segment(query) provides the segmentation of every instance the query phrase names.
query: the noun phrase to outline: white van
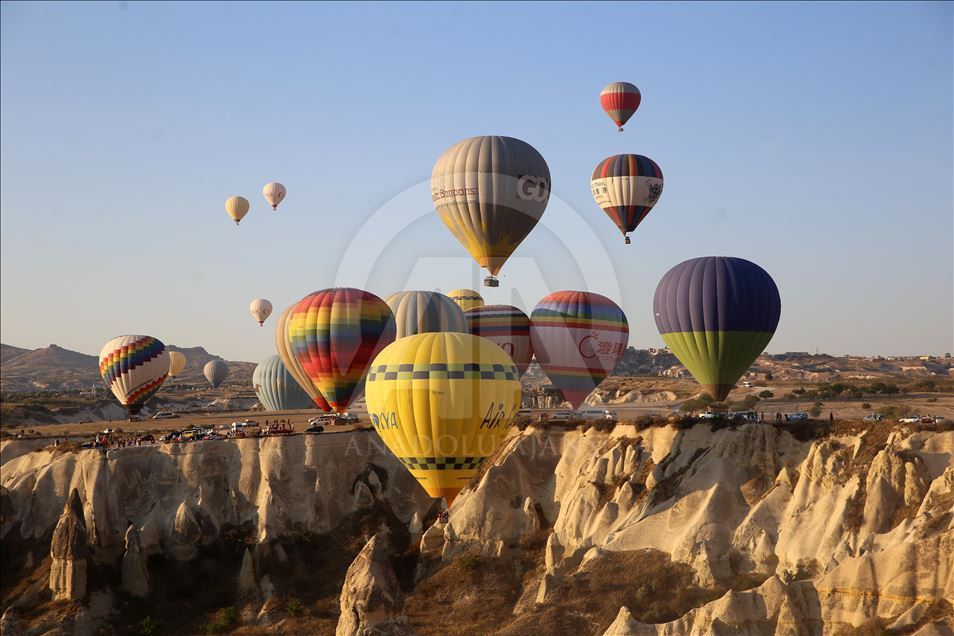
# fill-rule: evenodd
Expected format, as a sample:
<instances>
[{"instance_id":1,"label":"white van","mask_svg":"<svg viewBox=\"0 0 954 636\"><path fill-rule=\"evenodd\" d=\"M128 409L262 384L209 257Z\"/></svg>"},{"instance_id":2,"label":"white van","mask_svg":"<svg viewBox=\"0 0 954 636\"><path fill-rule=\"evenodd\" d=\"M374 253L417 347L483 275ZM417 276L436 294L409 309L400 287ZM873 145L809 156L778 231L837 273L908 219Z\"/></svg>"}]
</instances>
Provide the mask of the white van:
<instances>
[{"instance_id":1,"label":"white van","mask_svg":"<svg viewBox=\"0 0 954 636\"><path fill-rule=\"evenodd\" d=\"M579 419L588 420L597 420L616 421L616 417L614 413L606 409L591 407L581 409L578 413Z\"/></svg>"},{"instance_id":2,"label":"white van","mask_svg":"<svg viewBox=\"0 0 954 636\"><path fill-rule=\"evenodd\" d=\"M562 410L553 412L548 415L547 420L552 422L554 421L558 422L563 421L571 421L577 419L577 415L575 412L566 410Z\"/></svg>"}]
</instances>

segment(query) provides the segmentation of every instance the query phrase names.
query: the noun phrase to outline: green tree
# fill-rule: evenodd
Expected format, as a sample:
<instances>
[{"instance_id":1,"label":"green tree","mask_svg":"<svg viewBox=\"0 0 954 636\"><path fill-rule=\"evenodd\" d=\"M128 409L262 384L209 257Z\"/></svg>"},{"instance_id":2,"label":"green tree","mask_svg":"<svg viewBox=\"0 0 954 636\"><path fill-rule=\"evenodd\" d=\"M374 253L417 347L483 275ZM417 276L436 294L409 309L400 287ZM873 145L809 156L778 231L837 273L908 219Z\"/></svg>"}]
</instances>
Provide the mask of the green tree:
<instances>
[{"instance_id":1,"label":"green tree","mask_svg":"<svg viewBox=\"0 0 954 636\"><path fill-rule=\"evenodd\" d=\"M758 397L762 399L770 399L774 397L774 392L767 390L766 390L759 392Z\"/></svg>"}]
</instances>

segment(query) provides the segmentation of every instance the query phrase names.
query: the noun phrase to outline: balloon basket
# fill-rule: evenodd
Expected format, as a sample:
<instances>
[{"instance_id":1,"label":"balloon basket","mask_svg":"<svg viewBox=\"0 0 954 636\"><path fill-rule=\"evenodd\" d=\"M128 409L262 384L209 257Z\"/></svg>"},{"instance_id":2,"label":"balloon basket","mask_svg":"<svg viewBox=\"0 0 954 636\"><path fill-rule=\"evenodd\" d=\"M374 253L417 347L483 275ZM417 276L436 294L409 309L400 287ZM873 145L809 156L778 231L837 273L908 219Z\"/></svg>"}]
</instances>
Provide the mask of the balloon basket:
<instances>
[{"instance_id":1,"label":"balloon basket","mask_svg":"<svg viewBox=\"0 0 954 636\"><path fill-rule=\"evenodd\" d=\"M489 276L484 278L483 285L487 287L492 287L494 288L499 287L499 280L493 276Z\"/></svg>"},{"instance_id":2,"label":"balloon basket","mask_svg":"<svg viewBox=\"0 0 954 636\"><path fill-rule=\"evenodd\" d=\"M625 235L625 239L624 243L627 245L631 244L631 240L630 237L626 236Z\"/></svg>"}]
</instances>

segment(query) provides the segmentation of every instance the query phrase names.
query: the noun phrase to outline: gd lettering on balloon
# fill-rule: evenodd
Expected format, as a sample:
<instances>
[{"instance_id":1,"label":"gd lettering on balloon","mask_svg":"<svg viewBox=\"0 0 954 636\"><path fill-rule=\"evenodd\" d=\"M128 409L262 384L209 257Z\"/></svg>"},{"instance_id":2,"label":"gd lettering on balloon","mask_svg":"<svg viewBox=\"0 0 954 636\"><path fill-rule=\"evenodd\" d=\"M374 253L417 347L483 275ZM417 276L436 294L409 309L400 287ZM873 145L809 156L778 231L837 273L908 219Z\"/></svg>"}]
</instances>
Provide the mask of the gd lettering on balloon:
<instances>
[{"instance_id":1,"label":"gd lettering on balloon","mask_svg":"<svg viewBox=\"0 0 954 636\"><path fill-rule=\"evenodd\" d=\"M521 199L542 202L547 200L549 195L548 181L544 178L539 178L529 175L523 175L518 178L517 185L517 189L518 195Z\"/></svg>"}]
</instances>

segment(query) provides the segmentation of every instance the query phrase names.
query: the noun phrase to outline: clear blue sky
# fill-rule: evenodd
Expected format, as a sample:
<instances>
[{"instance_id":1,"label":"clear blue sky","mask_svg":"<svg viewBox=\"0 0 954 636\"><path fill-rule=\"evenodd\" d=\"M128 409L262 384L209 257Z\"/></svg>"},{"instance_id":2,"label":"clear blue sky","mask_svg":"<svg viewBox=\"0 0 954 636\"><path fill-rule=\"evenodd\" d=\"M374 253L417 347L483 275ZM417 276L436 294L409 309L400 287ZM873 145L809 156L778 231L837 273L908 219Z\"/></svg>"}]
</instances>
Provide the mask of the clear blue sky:
<instances>
[{"instance_id":1,"label":"clear blue sky","mask_svg":"<svg viewBox=\"0 0 954 636\"><path fill-rule=\"evenodd\" d=\"M735 255L755 260L775 277L783 300L781 323L769 351L821 349L832 353L941 353L954 349L954 191L954 55L952 3L674 4L195 4L2 3L0 166L2 341L27 348L55 344L90 353L119 333L147 333L179 346L200 345L227 358L257 361L273 353L272 319L260 330L246 310L252 297L269 297L278 311L307 293L334 284L362 285L382 296L407 286L447 289L476 284L478 274L431 209L426 185L435 159L455 141L481 133L517 136L539 149L551 168L554 197L542 223L520 248L494 301L519 302L528 310L548 291L584 286L613 295L629 316L633 346L661 346L651 314L652 295L659 278L676 262L699 255ZM597 161L620 151L647 154L660 164L667 182L661 200L627 246L591 197L588 178ZM621 135L598 106L599 89L615 80L631 81L641 88L644 104ZM248 197L254 209L237 229L221 205L231 193ZM283 181L290 194L276 215L267 208L259 190L269 180Z\"/></svg>"}]
</instances>

